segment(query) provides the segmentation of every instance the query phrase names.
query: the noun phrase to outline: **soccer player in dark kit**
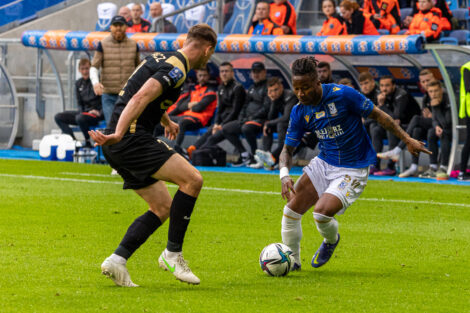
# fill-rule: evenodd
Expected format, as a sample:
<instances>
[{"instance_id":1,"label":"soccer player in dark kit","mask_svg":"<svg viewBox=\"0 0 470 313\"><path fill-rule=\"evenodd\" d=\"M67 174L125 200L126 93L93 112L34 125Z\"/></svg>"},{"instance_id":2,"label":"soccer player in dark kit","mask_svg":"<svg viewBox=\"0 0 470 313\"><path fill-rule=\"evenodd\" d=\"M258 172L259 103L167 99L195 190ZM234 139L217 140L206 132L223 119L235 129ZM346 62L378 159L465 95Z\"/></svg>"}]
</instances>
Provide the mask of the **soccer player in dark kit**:
<instances>
[{"instance_id":1,"label":"soccer player in dark kit","mask_svg":"<svg viewBox=\"0 0 470 313\"><path fill-rule=\"evenodd\" d=\"M146 57L137 68L119 94L111 119L104 133L97 131L90 131L90 135L97 144L103 146L103 152L108 162L124 179L124 189L132 189L149 204L149 210L131 224L118 247L101 265L102 273L112 279L117 286L137 287L132 281L126 267L126 263L129 258L166 219L170 216L167 247L161 254L158 261L160 267L171 272L179 280L192 284L199 284L201 280L192 273L182 255L182 245L194 206L203 183L202 177L198 171L164 142L154 138L152 134L155 127L159 122L164 127L166 136L172 140L179 133L178 125L169 119L166 110L179 97L182 86L190 69L196 69L204 67L213 53L217 42L217 34L207 24L199 24L190 28L182 48L175 53L163 54L158 52ZM180 187L172 200L164 181L174 183Z\"/></svg>"}]
</instances>

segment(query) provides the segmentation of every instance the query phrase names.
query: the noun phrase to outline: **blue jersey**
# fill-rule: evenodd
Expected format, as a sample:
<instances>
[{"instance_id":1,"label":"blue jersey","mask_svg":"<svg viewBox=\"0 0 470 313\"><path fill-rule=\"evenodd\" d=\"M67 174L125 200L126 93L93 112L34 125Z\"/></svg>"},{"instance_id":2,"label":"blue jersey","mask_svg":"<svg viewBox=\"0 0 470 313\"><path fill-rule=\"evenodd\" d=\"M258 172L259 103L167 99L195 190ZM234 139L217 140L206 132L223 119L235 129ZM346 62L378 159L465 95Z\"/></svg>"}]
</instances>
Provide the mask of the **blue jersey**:
<instances>
[{"instance_id":1,"label":"blue jersey","mask_svg":"<svg viewBox=\"0 0 470 313\"><path fill-rule=\"evenodd\" d=\"M363 95L352 88L346 86L333 84L322 84L323 94L319 105L306 105L298 104L291 110L290 121L285 140L285 144L294 147L298 146L305 132L314 132L319 140L320 153L318 157L333 166L352 168L363 168L375 163L376 155L362 122L361 118L369 116L374 106L372 102Z\"/></svg>"}]
</instances>

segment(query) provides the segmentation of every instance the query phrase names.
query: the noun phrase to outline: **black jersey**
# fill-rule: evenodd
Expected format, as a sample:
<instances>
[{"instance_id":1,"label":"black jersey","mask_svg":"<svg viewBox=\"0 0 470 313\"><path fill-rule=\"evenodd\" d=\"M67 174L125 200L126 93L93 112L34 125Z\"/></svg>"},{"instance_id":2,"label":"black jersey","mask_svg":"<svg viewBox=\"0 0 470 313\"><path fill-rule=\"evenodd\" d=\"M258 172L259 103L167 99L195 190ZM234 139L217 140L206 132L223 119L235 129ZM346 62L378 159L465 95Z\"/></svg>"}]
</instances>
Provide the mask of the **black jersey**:
<instances>
[{"instance_id":1,"label":"black jersey","mask_svg":"<svg viewBox=\"0 0 470 313\"><path fill-rule=\"evenodd\" d=\"M178 99L189 68L189 61L183 52L179 50L177 52L164 54L157 52L146 57L134 71L121 91L117 100L109 123L107 129L112 132L115 130L118 121L121 114L128 102L138 91L149 78L153 78L160 82L162 86L162 94L154 100L150 102L140 116L136 120L132 122L128 130L129 133L134 133L138 130L143 130L152 133L156 125L160 123L161 118L167 108L173 104Z\"/></svg>"}]
</instances>

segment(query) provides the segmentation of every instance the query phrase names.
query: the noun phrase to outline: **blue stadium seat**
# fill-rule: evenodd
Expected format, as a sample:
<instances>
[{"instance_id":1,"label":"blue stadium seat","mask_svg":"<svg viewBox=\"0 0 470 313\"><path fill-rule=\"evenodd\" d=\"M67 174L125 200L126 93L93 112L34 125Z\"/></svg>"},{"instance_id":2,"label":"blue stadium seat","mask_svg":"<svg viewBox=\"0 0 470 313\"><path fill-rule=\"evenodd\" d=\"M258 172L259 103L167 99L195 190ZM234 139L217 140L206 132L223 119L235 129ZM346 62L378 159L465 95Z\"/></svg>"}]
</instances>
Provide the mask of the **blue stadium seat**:
<instances>
[{"instance_id":1,"label":"blue stadium seat","mask_svg":"<svg viewBox=\"0 0 470 313\"><path fill-rule=\"evenodd\" d=\"M297 29L297 35L304 35L309 36L313 35L312 29L308 28L300 28L302 29Z\"/></svg>"},{"instance_id":2,"label":"blue stadium seat","mask_svg":"<svg viewBox=\"0 0 470 313\"><path fill-rule=\"evenodd\" d=\"M459 22L460 27L464 29L469 29L470 23L469 11L468 8L458 8L460 9L451 10L452 14Z\"/></svg>"},{"instance_id":3,"label":"blue stadium seat","mask_svg":"<svg viewBox=\"0 0 470 313\"><path fill-rule=\"evenodd\" d=\"M411 15L413 10L413 8L401 8L400 11L401 19L403 22L406 17Z\"/></svg>"},{"instance_id":4,"label":"blue stadium seat","mask_svg":"<svg viewBox=\"0 0 470 313\"><path fill-rule=\"evenodd\" d=\"M391 32L385 29L377 29L377 31L378 31L380 35L389 35L390 33Z\"/></svg>"},{"instance_id":5,"label":"blue stadium seat","mask_svg":"<svg viewBox=\"0 0 470 313\"><path fill-rule=\"evenodd\" d=\"M224 28L223 33L228 34L242 34L247 33L249 26L250 22L250 18L254 9L255 1L249 0L236 0L236 2L233 9L233 13L231 17L227 23Z\"/></svg>"},{"instance_id":6,"label":"blue stadium seat","mask_svg":"<svg viewBox=\"0 0 470 313\"><path fill-rule=\"evenodd\" d=\"M447 0L446 2L450 10L454 10L459 8L459 0Z\"/></svg>"},{"instance_id":7,"label":"blue stadium seat","mask_svg":"<svg viewBox=\"0 0 470 313\"><path fill-rule=\"evenodd\" d=\"M449 45L450 39L454 41L457 46L457 44L464 45L469 45L470 43L470 31L468 30L454 30L449 33L448 37L445 37L441 38L440 42L443 43L448 43ZM443 40L444 42L441 41Z\"/></svg>"},{"instance_id":8,"label":"blue stadium seat","mask_svg":"<svg viewBox=\"0 0 470 313\"><path fill-rule=\"evenodd\" d=\"M439 43L444 44L454 45L458 45L458 40L456 38L450 37L443 37L439 39Z\"/></svg>"}]
</instances>

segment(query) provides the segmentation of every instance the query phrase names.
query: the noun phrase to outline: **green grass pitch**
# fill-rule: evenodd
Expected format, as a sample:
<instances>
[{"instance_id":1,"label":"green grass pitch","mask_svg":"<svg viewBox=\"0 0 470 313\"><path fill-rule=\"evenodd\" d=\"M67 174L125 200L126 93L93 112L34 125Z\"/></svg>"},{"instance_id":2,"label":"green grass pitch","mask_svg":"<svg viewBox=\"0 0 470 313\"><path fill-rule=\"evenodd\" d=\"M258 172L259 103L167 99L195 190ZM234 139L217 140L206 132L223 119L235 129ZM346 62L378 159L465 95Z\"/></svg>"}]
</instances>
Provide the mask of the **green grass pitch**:
<instances>
[{"instance_id":1,"label":"green grass pitch","mask_svg":"<svg viewBox=\"0 0 470 313\"><path fill-rule=\"evenodd\" d=\"M184 254L194 272L201 280L201 286L192 286L179 282L170 274L158 268L157 259L166 244L168 223L161 227L129 261L128 266L133 281L142 287L129 289L117 287L100 273L100 263L114 250L131 222L147 210L145 203L133 191L123 191L120 178L109 176L110 170L107 166L35 161L0 160L0 312L421 312L470 312L470 187L381 181L370 181L362 197L339 218L342 240L330 262L320 269L312 269L309 261L321 242L310 211L303 217L302 271L280 278L267 277L260 269L258 258L263 247L270 243L281 241L280 231L283 203L279 194L280 184L277 175L256 175L203 172L205 190L201 192L185 241ZM170 185L172 195L177 189ZM242 190L262 192L251 193Z\"/></svg>"}]
</instances>

